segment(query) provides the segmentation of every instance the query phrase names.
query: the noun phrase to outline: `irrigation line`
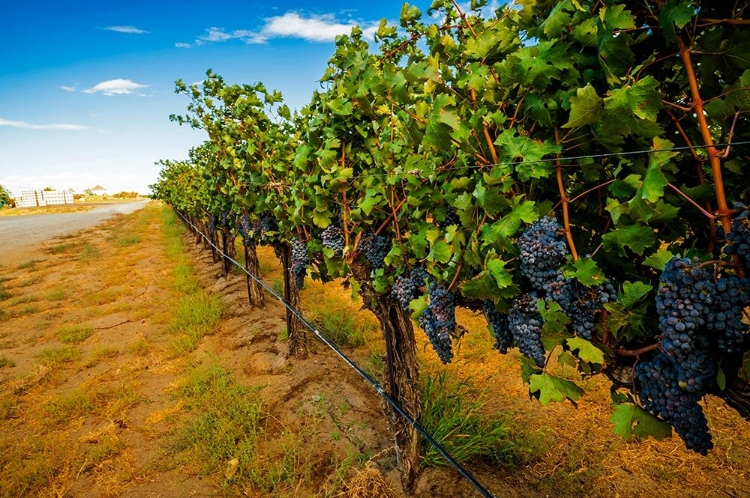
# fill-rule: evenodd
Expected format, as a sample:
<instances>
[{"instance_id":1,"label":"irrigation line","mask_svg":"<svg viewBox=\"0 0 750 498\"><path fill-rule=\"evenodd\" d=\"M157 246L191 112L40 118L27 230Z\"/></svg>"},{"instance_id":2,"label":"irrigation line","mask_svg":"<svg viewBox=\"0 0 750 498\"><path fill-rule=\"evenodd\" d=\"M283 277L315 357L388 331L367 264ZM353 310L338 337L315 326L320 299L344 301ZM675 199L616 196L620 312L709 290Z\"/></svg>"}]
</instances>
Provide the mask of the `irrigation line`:
<instances>
[{"instance_id":1,"label":"irrigation line","mask_svg":"<svg viewBox=\"0 0 750 498\"><path fill-rule=\"evenodd\" d=\"M471 473L462 466L417 422L373 379L312 324L304 318L299 311L286 301L262 280L251 273L242 265L226 254L184 216L178 212L177 214L225 258L238 267L279 301L323 342L338 355L341 359L361 376L371 387L416 430L471 484L475 487L480 494L486 498L497 498L473 477Z\"/></svg>"}]
</instances>

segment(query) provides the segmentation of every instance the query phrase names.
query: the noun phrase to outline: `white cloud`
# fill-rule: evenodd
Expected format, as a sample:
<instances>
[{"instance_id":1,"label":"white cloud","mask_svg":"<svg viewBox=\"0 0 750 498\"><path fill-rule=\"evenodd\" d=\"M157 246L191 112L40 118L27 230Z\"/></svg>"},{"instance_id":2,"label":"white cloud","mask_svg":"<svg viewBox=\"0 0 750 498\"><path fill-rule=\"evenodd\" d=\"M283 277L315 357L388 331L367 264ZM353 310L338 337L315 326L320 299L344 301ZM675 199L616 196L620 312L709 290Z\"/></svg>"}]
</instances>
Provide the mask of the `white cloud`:
<instances>
[{"instance_id":1,"label":"white cloud","mask_svg":"<svg viewBox=\"0 0 750 498\"><path fill-rule=\"evenodd\" d=\"M147 87L149 85L142 85L128 79L114 79L99 83L93 87L83 91L84 93L93 94L100 92L106 96L122 95L127 94L132 94L134 90Z\"/></svg>"},{"instance_id":2,"label":"white cloud","mask_svg":"<svg viewBox=\"0 0 750 498\"><path fill-rule=\"evenodd\" d=\"M74 87L68 86L64 86L64 85L62 86L58 86L58 88L67 92L74 92L76 91Z\"/></svg>"},{"instance_id":3,"label":"white cloud","mask_svg":"<svg viewBox=\"0 0 750 498\"><path fill-rule=\"evenodd\" d=\"M188 43L180 42L175 43L175 45L176 48L192 48L192 45Z\"/></svg>"},{"instance_id":4,"label":"white cloud","mask_svg":"<svg viewBox=\"0 0 750 498\"><path fill-rule=\"evenodd\" d=\"M105 28L105 30L129 34L148 34L150 31L143 30L133 26L109 26Z\"/></svg>"},{"instance_id":5,"label":"white cloud","mask_svg":"<svg viewBox=\"0 0 750 498\"><path fill-rule=\"evenodd\" d=\"M21 121L13 121L0 118L0 126L7 126L21 129L44 130L61 130L76 131L88 129L88 127L79 125L59 123L53 124L34 124Z\"/></svg>"},{"instance_id":6,"label":"white cloud","mask_svg":"<svg viewBox=\"0 0 750 498\"><path fill-rule=\"evenodd\" d=\"M266 19L266 24L261 31L266 37L286 37L299 38L310 41L318 42L333 41L336 36L349 33L356 23L350 20L346 23L342 23L336 20L333 15L328 15L304 17L295 12L288 12L281 16L277 16Z\"/></svg>"},{"instance_id":7,"label":"white cloud","mask_svg":"<svg viewBox=\"0 0 750 498\"><path fill-rule=\"evenodd\" d=\"M340 21L333 14L317 15L306 15L295 12L287 12L282 15L265 18L265 23L257 30L237 30L229 31L219 27L211 27L206 30L206 34L196 39L193 46L198 46L206 43L227 41L237 39L249 44L261 44L275 38L295 38L313 42L326 42L333 41L336 36L350 33L352 28L359 24L365 36L369 38L373 37L378 28L379 22L358 23L354 20ZM175 46L182 48L189 48L191 44L179 43Z\"/></svg>"}]
</instances>

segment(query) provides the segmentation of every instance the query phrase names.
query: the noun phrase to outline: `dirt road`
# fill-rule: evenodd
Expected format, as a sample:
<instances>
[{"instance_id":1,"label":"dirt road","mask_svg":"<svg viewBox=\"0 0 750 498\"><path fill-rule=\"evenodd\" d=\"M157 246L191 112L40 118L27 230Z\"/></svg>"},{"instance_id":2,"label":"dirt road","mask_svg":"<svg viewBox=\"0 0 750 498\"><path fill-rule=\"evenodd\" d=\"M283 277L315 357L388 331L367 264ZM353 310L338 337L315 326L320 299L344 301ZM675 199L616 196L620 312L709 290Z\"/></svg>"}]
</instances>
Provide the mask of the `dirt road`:
<instances>
[{"instance_id":1,"label":"dirt road","mask_svg":"<svg viewBox=\"0 0 750 498\"><path fill-rule=\"evenodd\" d=\"M76 213L47 214L7 217L0 218L0 264L7 264L29 259L27 253L29 249L53 237L76 232L83 229L92 227L116 214L128 214L144 207L148 200L132 202L103 205L89 211Z\"/></svg>"}]
</instances>

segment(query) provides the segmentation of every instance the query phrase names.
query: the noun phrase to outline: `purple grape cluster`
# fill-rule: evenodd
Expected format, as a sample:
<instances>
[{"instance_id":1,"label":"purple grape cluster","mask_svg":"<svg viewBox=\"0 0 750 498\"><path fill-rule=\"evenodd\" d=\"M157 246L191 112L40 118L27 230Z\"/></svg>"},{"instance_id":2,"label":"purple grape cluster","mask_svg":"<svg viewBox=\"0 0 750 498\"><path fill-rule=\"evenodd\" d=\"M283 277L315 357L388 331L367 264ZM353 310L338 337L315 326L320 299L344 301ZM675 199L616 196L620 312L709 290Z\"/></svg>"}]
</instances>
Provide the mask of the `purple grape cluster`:
<instances>
[{"instance_id":1,"label":"purple grape cluster","mask_svg":"<svg viewBox=\"0 0 750 498\"><path fill-rule=\"evenodd\" d=\"M383 267L386 255L390 252L391 246L390 240L386 237L371 232L363 234L359 247L364 254L372 269L378 269Z\"/></svg>"},{"instance_id":2,"label":"purple grape cluster","mask_svg":"<svg viewBox=\"0 0 750 498\"><path fill-rule=\"evenodd\" d=\"M443 364L447 364L452 360L453 354L451 346L451 339L454 334L456 326L455 311L455 301L453 293L433 282L428 286L429 301L427 308L419 315L419 323L426 333L435 351Z\"/></svg>"},{"instance_id":3,"label":"purple grape cluster","mask_svg":"<svg viewBox=\"0 0 750 498\"><path fill-rule=\"evenodd\" d=\"M290 271L294 277L295 286L299 290L303 289L304 279L306 275L306 268L309 263L309 256L307 244L298 238L295 238L292 243L291 262Z\"/></svg>"},{"instance_id":4,"label":"purple grape cluster","mask_svg":"<svg viewBox=\"0 0 750 498\"><path fill-rule=\"evenodd\" d=\"M518 243L520 254L520 272L535 290L543 290L544 286L555 280L559 274L559 268L564 263L567 252L566 244L560 235L562 231L561 227L553 218L543 217L527 227L519 238Z\"/></svg>"},{"instance_id":5,"label":"purple grape cluster","mask_svg":"<svg viewBox=\"0 0 750 498\"><path fill-rule=\"evenodd\" d=\"M271 232L276 232L278 229L276 222L271 216L266 216L261 218L259 224L259 230L255 232L257 236L262 244L267 244L271 242L271 236L268 234Z\"/></svg>"},{"instance_id":6,"label":"purple grape cluster","mask_svg":"<svg viewBox=\"0 0 750 498\"><path fill-rule=\"evenodd\" d=\"M424 268L417 266L405 271L397 277L392 288L391 295L398 300L401 306L405 311L409 311L409 305L411 301L417 298L420 293L420 288L424 286L429 277L429 275Z\"/></svg>"},{"instance_id":7,"label":"purple grape cluster","mask_svg":"<svg viewBox=\"0 0 750 498\"><path fill-rule=\"evenodd\" d=\"M734 276L720 278L715 284L715 300L705 317L707 331L714 331L718 350L724 353L734 353L740 351L745 341L749 326L742 321L743 309L750 305L750 281L746 278L741 279Z\"/></svg>"},{"instance_id":8,"label":"purple grape cluster","mask_svg":"<svg viewBox=\"0 0 750 498\"><path fill-rule=\"evenodd\" d=\"M497 311L494 302L488 299L483 301L483 311L489 327L492 334L495 339L495 343L493 347L503 354L506 354L508 350L513 344L513 337L510 330L509 325L508 315Z\"/></svg>"},{"instance_id":9,"label":"purple grape cluster","mask_svg":"<svg viewBox=\"0 0 750 498\"><path fill-rule=\"evenodd\" d=\"M741 213L733 219L731 231L726 236L727 240L733 244L725 246L725 252L728 254L736 254L743 263L745 269L750 270L750 237L750 210L744 205L740 203L735 203L733 207Z\"/></svg>"},{"instance_id":10,"label":"purple grape cluster","mask_svg":"<svg viewBox=\"0 0 750 498\"><path fill-rule=\"evenodd\" d=\"M510 310L508 314L508 323L509 329L513 337L520 352L535 362L539 367L543 367L545 363L545 352L541 340L541 335L542 319L536 307L537 297L536 293L532 291L514 299Z\"/></svg>"},{"instance_id":11,"label":"purple grape cluster","mask_svg":"<svg viewBox=\"0 0 750 498\"><path fill-rule=\"evenodd\" d=\"M248 245L251 239L250 235L253 229L251 223L247 214L242 214L238 216L237 222L237 226L243 241L243 244Z\"/></svg>"},{"instance_id":12,"label":"purple grape cluster","mask_svg":"<svg viewBox=\"0 0 750 498\"><path fill-rule=\"evenodd\" d=\"M345 244L343 232L340 228L332 224L327 227L321 234L322 245L327 248L333 250L336 257L340 257L343 253L344 246Z\"/></svg>"},{"instance_id":13,"label":"purple grape cluster","mask_svg":"<svg viewBox=\"0 0 750 498\"><path fill-rule=\"evenodd\" d=\"M439 221L437 223L440 228L446 228L452 225L460 225L460 219L457 212L456 208L452 207L453 206L448 206L446 210L445 216L443 220Z\"/></svg>"}]
</instances>

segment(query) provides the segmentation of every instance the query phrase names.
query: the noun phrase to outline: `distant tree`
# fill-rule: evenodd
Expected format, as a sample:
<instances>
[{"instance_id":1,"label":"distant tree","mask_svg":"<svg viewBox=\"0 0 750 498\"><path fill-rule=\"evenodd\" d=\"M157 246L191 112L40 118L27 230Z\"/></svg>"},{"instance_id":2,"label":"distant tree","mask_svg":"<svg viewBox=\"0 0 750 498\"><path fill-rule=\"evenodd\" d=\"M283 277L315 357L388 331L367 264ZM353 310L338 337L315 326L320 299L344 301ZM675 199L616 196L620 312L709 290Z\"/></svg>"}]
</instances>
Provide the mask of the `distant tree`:
<instances>
[{"instance_id":1,"label":"distant tree","mask_svg":"<svg viewBox=\"0 0 750 498\"><path fill-rule=\"evenodd\" d=\"M55 191L55 188L51 187L46 187L42 190L45 191Z\"/></svg>"},{"instance_id":2,"label":"distant tree","mask_svg":"<svg viewBox=\"0 0 750 498\"><path fill-rule=\"evenodd\" d=\"M94 195L91 189L89 188L88 188L84 190L84 194L88 196Z\"/></svg>"},{"instance_id":3,"label":"distant tree","mask_svg":"<svg viewBox=\"0 0 750 498\"><path fill-rule=\"evenodd\" d=\"M0 208L4 207L6 204L15 207L15 201L11 192L5 186L0 184Z\"/></svg>"}]
</instances>

